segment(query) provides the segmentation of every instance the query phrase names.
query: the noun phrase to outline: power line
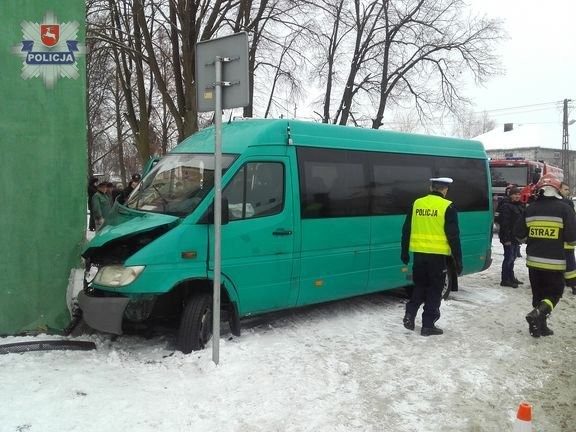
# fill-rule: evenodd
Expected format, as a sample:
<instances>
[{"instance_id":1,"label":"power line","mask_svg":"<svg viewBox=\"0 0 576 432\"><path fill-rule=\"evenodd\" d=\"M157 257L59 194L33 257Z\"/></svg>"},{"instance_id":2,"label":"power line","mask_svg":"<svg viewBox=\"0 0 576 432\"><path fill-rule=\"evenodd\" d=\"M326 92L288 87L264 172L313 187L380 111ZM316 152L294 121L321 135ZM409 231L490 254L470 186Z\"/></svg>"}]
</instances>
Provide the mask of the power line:
<instances>
[{"instance_id":1,"label":"power line","mask_svg":"<svg viewBox=\"0 0 576 432\"><path fill-rule=\"evenodd\" d=\"M481 111L484 112L491 112L498 111L513 110L517 109L530 108L538 106L553 105L562 106L563 101L561 100L559 101L555 101L542 103L532 104L520 106L511 107L503 108L498 108Z\"/></svg>"},{"instance_id":2,"label":"power line","mask_svg":"<svg viewBox=\"0 0 576 432\"><path fill-rule=\"evenodd\" d=\"M518 106L501 108L497 108L473 112L473 114L481 114L485 113L492 116L517 115L528 113L548 110L553 108L557 108L560 112L562 108L563 101L554 101L552 102L540 103Z\"/></svg>"}]
</instances>

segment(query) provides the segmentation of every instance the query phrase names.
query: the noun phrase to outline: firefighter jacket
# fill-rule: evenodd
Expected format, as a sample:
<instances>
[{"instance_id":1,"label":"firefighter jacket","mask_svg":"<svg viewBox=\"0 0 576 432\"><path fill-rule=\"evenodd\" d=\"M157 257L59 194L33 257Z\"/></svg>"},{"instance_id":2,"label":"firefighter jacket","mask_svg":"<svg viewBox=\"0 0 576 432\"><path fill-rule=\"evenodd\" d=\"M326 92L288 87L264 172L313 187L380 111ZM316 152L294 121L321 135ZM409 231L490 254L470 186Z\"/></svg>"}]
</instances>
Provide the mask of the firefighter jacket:
<instances>
[{"instance_id":1,"label":"firefighter jacket","mask_svg":"<svg viewBox=\"0 0 576 432\"><path fill-rule=\"evenodd\" d=\"M462 257L457 213L451 201L445 199L440 192L431 192L430 194L414 201L411 211L407 214L402 233L402 256L407 256L409 251L420 253L435 254L451 256L454 260L457 268L462 269Z\"/></svg>"},{"instance_id":2,"label":"firefighter jacket","mask_svg":"<svg viewBox=\"0 0 576 432\"><path fill-rule=\"evenodd\" d=\"M527 243L526 254L526 265L531 268L552 271L565 271L566 265L564 246L565 242L571 245L576 245L576 213L567 205L558 198L541 196L526 208L525 216L515 228L515 234L517 238Z\"/></svg>"}]
</instances>

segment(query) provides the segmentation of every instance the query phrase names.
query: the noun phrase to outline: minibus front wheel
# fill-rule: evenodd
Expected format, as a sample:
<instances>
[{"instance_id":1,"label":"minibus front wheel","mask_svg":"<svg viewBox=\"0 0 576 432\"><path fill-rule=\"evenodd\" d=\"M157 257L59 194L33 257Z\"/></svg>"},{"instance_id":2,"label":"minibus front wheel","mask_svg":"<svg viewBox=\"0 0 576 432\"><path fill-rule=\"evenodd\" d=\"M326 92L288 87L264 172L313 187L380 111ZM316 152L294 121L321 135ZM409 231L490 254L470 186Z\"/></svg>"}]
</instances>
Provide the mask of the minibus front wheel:
<instances>
[{"instance_id":1,"label":"minibus front wheel","mask_svg":"<svg viewBox=\"0 0 576 432\"><path fill-rule=\"evenodd\" d=\"M212 336L212 295L202 292L192 294L188 299L184 307L181 318L177 342L177 349L186 354L203 349Z\"/></svg>"}]
</instances>

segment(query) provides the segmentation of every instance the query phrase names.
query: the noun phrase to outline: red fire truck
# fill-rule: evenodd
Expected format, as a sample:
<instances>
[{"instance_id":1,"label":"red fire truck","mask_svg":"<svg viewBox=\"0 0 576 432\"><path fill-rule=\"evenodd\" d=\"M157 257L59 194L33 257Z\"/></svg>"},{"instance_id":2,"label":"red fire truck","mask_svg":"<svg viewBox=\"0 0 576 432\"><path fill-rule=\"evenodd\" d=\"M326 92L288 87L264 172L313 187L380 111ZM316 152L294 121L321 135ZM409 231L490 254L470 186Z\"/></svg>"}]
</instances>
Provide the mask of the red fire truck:
<instances>
[{"instance_id":1,"label":"red fire truck","mask_svg":"<svg viewBox=\"0 0 576 432\"><path fill-rule=\"evenodd\" d=\"M513 185L523 188L522 195L522 201L527 202L529 198L533 193L533 188L543 174L550 174L563 181L563 169L553 166L541 161L526 160L521 158L509 158L498 160L494 159L489 161L495 210L497 207L497 203L506 193L506 188Z\"/></svg>"}]
</instances>

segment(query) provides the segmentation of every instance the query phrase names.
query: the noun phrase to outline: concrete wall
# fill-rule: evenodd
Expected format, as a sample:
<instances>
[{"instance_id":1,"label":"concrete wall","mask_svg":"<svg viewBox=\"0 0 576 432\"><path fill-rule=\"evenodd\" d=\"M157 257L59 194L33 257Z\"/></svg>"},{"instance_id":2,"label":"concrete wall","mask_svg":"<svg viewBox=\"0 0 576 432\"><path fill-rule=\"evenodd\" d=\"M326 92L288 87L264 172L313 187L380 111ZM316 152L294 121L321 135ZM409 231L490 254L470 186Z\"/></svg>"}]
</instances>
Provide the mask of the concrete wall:
<instances>
[{"instance_id":1,"label":"concrete wall","mask_svg":"<svg viewBox=\"0 0 576 432\"><path fill-rule=\"evenodd\" d=\"M0 334L12 334L27 330L41 330L47 328L62 328L70 321L65 299L70 270L80 265L79 252L83 241L86 222L86 106L85 60L82 50L85 39L85 15L84 2L76 0L3 0L1 8L2 24L2 36L0 44L0 150L0 183L1 187L0 228ZM73 57L66 57L71 64L50 66L33 64L25 65L25 55L36 52L73 52ZM40 39L40 25L59 23L59 44L52 47L44 46ZM78 32L74 35L70 31L75 21L78 25ZM49 38L45 38L49 45L54 42ZM35 61L46 61L37 56Z\"/></svg>"}]
</instances>

